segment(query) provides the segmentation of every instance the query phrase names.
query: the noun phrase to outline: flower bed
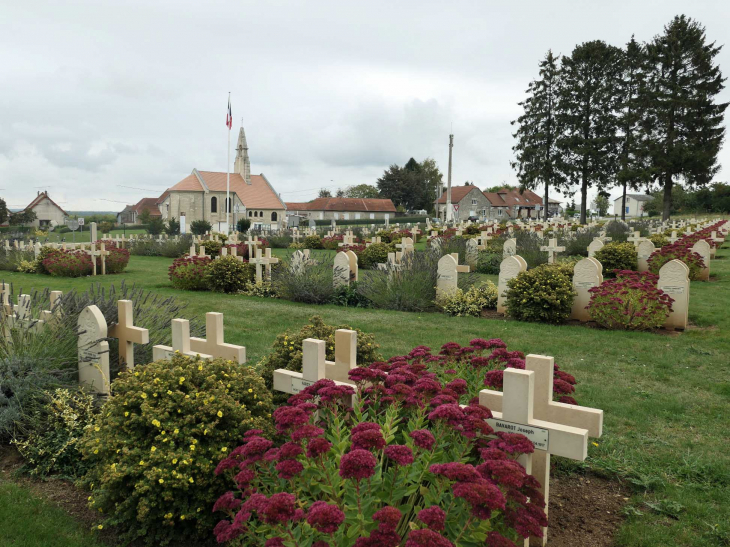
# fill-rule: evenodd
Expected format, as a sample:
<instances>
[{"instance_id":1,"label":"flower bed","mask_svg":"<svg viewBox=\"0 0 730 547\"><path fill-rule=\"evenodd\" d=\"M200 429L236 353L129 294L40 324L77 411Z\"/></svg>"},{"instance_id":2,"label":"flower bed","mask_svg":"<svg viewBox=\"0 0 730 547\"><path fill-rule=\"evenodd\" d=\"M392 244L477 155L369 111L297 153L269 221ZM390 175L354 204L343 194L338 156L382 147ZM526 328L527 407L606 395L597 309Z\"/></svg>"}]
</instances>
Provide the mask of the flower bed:
<instances>
[{"instance_id":1,"label":"flower bed","mask_svg":"<svg viewBox=\"0 0 730 547\"><path fill-rule=\"evenodd\" d=\"M655 286L659 276L648 272L616 271L616 278L604 281L600 286L589 289L591 299L587 307L590 317L600 325L610 329L623 330L645 330L662 327L672 309L671 305L674 300Z\"/></svg>"},{"instance_id":2,"label":"flower bed","mask_svg":"<svg viewBox=\"0 0 730 547\"><path fill-rule=\"evenodd\" d=\"M207 269L211 262L210 257L199 257L185 257L174 260L168 271L169 278L174 288L186 290L208 290L206 274Z\"/></svg>"},{"instance_id":3,"label":"flower bed","mask_svg":"<svg viewBox=\"0 0 730 547\"><path fill-rule=\"evenodd\" d=\"M63 277L79 277L92 275L93 267L90 256L83 251L59 250L51 254L42 262L44 270L52 276Z\"/></svg>"},{"instance_id":4,"label":"flower bed","mask_svg":"<svg viewBox=\"0 0 730 547\"><path fill-rule=\"evenodd\" d=\"M705 265L702 257L691 249L691 245L678 241L673 244L664 246L652 253L647 262L650 272L658 275L659 271L663 265L671 260L676 259L680 260L688 266L689 270L689 280L698 280Z\"/></svg>"}]
</instances>

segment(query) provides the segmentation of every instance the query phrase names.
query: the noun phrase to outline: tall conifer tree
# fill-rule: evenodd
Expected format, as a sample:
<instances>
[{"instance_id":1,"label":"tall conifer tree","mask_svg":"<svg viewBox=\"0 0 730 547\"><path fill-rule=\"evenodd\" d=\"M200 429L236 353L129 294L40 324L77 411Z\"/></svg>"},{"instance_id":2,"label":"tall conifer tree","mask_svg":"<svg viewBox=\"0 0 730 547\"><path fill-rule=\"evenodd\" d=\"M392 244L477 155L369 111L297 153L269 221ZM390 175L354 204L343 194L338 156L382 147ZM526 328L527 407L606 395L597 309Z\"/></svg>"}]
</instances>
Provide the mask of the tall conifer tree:
<instances>
[{"instance_id":1,"label":"tall conifer tree","mask_svg":"<svg viewBox=\"0 0 730 547\"><path fill-rule=\"evenodd\" d=\"M565 176L571 184L579 184L581 196L580 223L586 223L587 197L588 188L595 185L599 191L606 188L615 180L617 152L616 144L617 126L616 114L618 95L617 82L621 65L621 50L602 41L597 40L578 45L569 57L563 57L561 70L562 78L558 118L564 131L559 143L562 154L562 164Z\"/></svg>"},{"instance_id":2,"label":"tall conifer tree","mask_svg":"<svg viewBox=\"0 0 730 547\"><path fill-rule=\"evenodd\" d=\"M645 130L647 135L653 180L658 181L663 189L663 220L669 219L672 202L672 188L677 177L681 177L689 187L706 186L718 170L717 156L724 139L723 115L728 103L715 103L716 96L725 86L719 67L714 62L722 47L707 42L704 26L683 15L674 18L664 29L664 34L655 37L647 48L650 66L647 81Z\"/></svg>"},{"instance_id":3,"label":"tall conifer tree","mask_svg":"<svg viewBox=\"0 0 730 547\"><path fill-rule=\"evenodd\" d=\"M510 124L519 126L513 136L517 141L513 148L516 159L510 165L515 169L522 189L536 189L539 185L544 184L544 219L548 218L549 187L562 188L565 181L560 168L560 154L557 148L557 142L561 132L556 113L560 83L558 62L558 58L549 50L543 61L539 65L539 78L530 83L526 92L529 96L519 104L525 110L522 115Z\"/></svg>"}]
</instances>

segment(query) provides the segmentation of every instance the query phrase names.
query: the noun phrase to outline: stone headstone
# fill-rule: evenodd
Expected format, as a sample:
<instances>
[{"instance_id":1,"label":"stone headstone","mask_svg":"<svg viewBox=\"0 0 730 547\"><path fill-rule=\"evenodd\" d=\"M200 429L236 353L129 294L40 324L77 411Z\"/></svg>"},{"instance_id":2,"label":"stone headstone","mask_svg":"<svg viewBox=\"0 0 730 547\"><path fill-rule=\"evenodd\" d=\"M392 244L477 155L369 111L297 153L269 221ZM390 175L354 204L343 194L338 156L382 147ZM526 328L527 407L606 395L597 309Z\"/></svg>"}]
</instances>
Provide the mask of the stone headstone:
<instances>
[{"instance_id":1,"label":"stone headstone","mask_svg":"<svg viewBox=\"0 0 730 547\"><path fill-rule=\"evenodd\" d=\"M92 393L102 396L108 396L110 385L109 360L109 348L108 341L102 340L108 336L106 320L97 306L92 305L86 307L79 315L77 322L78 330L79 383L88 387Z\"/></svg>"},{"instance_id":2,"label":"stone headstone","mask_svg":"<svg viewBox=\"0 0 730 547\"><path fill-rule=\"evenodd\" d=\"M476 239L468 239L466 242L466 249L465 258L466 264L472 268L476 268L478 257L478 243Z\"/></svg>"},{"instance_id":3,"label":"stone headstone","mask_svg":"<svg viewBox=\"0 0 730 547\"><path fill-rule=\"evenodd\" d=\"M704 239L700 239L693 245L692 250L697 253L701 256L704 263L704 267L700 273L699 280L704 281L708 281L710 276L710 263L711 257L710 246Z\"/></svg>"},{"instance_id":4,"label":"stone headstone","mask_svg":"<svg viewBox=\"0 0 730 547\"><path fill-rule=\"evenodd\" d=\"M595 238L589 245L587 249L589 257L594 257L596 252L603 248L604 244L600 238Z\"/></svg>"},{"instance_id":5,"label":"stone headstone","mask_svg":"<svg viewBox=\"0 0 730 547\"><path fill-rule=\"evenodd\" d=\"M648 260L652 253L656 251L654 244L650 240L646 239L639 242L637 247L638 269L639 272L645 272L649 270Z\"/></svg>"},{"instance_id":6,"label":"stone headstone","mask_svg":"<svg viewBox=\"0 0 730 547\"><path fill-rule=\"evenodd\" d=\"M97 226L96 222L92 222L90 225L91 241L91 243L96 243L98 239L97 230Z\"/></svg>"},{"instance_id":7,"label":"stone headstone","mask_svg":"<svg viewBox=\"0 0 730 547\"><path fill-rule=\"evenodd\" d=\"M342 286L349 286L350 282L350 260L346 252L338 252L334 259L333 270L333 279L334 287L338 288Z\"/></svg>"},{"instance_id":8,"label":"stone headstone","mask_svg":"<svg viewBox=\"0 0 730 547\"><path fill-rule=\"evenodd\" d=\"M659 279L657 283L657 288L661 290L675 300L672 305L672 310L664 324L664 327L671 330L677 329L686 330L688 319L689 291L690 287L688 266L679 260L673 259L664 264L659 271Z\"/></svg>"},{"instance_id":9,"label":"stone headstone","mask_svg":"<svg viewBox=\"0 0 730 547\"><path fill-rule=\"evenodd\" d=\"M589 289L599 286L602 281L602 275L600 263L595 258L584 258L575 264L573 276L573 288L575 292L571 314L571 319L575 319L585 322L591 320L587 308L591 295Z\"/></svg>"},{"instance_id":10,"label":"stone headstone","mask_svg":"<svg viewBox=\"0 0 730 547\"><path fill-rule=\"evenodd\" d=\"M516 255L516 239L513 238L506 240L503 246L503 258Z\"/></svg>"},{"instance_id":11,"label":"stone headstone","mask_svg":"<svg viewBox=\"0 0 730 547\"><path fill-rule=\"evenodd\" d=\"M350 275L351 281L357 282L359 279L359 275L358 258L356 253L349 249L346 253L348 257L349 261Z\"/></svg>"},{"instance_id":12,"label":"stone headstone","mask_svg":"<svg viewBox=\"0 0 730 547\"><path fill-rule=\"evenodd\" d=\"M520 273L527 270L527 265L522 257L516 255L504 258L500 265L500 270L498 284L498 294L497 311L500 313L505 313L506 309L505 305L506 295L508 288L507 284L509 280L515 277Z\"/></svg>"}]
</instances>

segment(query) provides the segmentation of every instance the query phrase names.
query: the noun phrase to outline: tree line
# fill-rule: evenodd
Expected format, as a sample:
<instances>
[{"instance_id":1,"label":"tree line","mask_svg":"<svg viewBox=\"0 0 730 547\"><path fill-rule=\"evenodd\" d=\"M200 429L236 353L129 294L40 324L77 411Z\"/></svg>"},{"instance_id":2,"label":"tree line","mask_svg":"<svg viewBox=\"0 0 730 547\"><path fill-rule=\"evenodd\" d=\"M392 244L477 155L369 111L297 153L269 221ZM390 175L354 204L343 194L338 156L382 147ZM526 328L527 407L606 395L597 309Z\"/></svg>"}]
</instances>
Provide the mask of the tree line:
<instances>
[{"instance_id":1,"label":"tree line","mask_svg":"<svg viewBox=\"0 0 730 547\"><path fill-rule=\"evenodd\" d=\"M544 189L544 204L551 188L568 196L577 185L581 198L580 221L586 223L587 192L592 186L605 195L610 187L622 188L622 219L624 215L626 190L659 188L662 196L662 217L665 221L672 213L672 190L681 180L689 189L706 187L720 168L716 158L724 140L723 116L728 103L717 103L716 97L724 87L725 79L714 59L723 47L707 40L704 26L683 15L676 17L651 42L639 43L633 36L623 49L598 39L577 45L569 56L557 56L550 49L539 65L539 76L528 85L526 99L519 103L524 113L511 123L516 126L513 165L522 189Z\"/></svg>"}]
</instances>

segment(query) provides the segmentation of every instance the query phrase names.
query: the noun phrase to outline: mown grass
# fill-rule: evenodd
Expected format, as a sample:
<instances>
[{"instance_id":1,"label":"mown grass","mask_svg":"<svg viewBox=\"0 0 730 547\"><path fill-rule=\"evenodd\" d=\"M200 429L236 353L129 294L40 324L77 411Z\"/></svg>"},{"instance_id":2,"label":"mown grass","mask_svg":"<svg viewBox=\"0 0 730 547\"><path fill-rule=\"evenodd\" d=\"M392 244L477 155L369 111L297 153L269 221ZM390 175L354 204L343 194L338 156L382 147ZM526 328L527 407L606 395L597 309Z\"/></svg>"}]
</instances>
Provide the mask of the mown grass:
<instances>
[{"instance_id":1,"label":"mown grass","mask_svg":"<svg viewBox=\"0 0 730 547\"><path fill-rule=\"evenodd\" d=\"M559 472L583 472L586 468L626 482L632 489L626 521L615 538L616 545L636 547L730 545L730 462L727 421L730 416L730 313L730 249L721 249L712 265L713 281L691 283L690 320L694 326L682 334L626 333L571 325L561 326L521 323L516 321L450 317L435 313L411 313L297 304L278 300L172 290L166 278L170 259L133 257L123 278L155 292L177 296L189 304L189 315L219 310L225 314L226 341L245 345L251 363L264 356L278 333L299 327L316 313L332 324L347 324L375 334L385 357L407 352L419 343L435 348L452 340L463 344L476 337L505 339L509 349L554 356L562 368L578 378L577 398L581 404L605 410L604 436L589 447L589 458L583 465L556 458ZM0 272L0 278L18 288L85 289L94 281ZM122 275L96 279L106 286L121 281ZM6 496L0 493L0 507L6 502ZM35 521L27 520L29 530Z\"/></svg>"}]
</instances>

